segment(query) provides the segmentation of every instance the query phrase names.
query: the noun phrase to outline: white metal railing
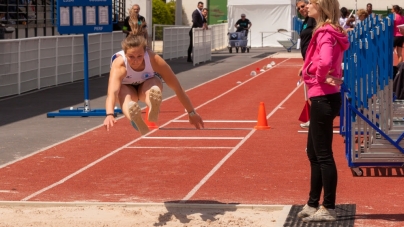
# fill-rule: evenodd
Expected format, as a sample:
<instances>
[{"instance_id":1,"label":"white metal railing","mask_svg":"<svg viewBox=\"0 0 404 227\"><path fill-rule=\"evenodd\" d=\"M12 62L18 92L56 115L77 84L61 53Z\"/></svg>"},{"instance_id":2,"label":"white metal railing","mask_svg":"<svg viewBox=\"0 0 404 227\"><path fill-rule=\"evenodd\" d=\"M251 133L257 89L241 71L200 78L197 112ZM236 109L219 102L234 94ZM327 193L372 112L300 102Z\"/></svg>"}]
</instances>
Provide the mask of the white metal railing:
<instances>
[{"instance_id":1,"label":"white metal railing","mask_svg":"<svg viewBox=\"0 0 404 227\"><path fill-rule=\"evenodd\" d=\"M185 26L179 25L169 25L155 24L153 25L152 38L152 45L151 45L153 52L158 53L160 53L159 54L163 52L164 44L164 34L165 28L183 27ZM191 28L188 27L188 32Z\"/></svg>"},{"instance_id":2,"label":"white metal railing","mask_svg":"<svg viewBox=\"0 0 404 227\"><path fill-rule=\"evenodd\" d=\"M190 27L177 27L167 26L163 28L163 32L162 51L164 59L171 59L176 58L183 57L187 56L187 50L189 46L190 39L189 35ZM225 24L210 25L206 33L201 29L193 30L193 33L197 32L199 34L191 34L197 38L193 40L193 48L197 49L196 55L201 54L201 49L208 49L209 52L218 50L222 50L228 46L228 38L227 34L229 25ZM212 58L208 55L202 54L206 56L206 60L204 56L202 61L210 60ZM201 56L197 56L194 60L196 59L200 59ZM153 48L156 50L158 48ZM196 61L197 63L201 61Z\"/></svg>"},{"instance_id":3,"label":"white metal railing","mask_svg":"<svg viewBox=\"0 0 404 227\"><path fill-rule=\"evenodd\" d=\"M12 40L0 40L0 79L0 97L15 95L29 91L79 80L83 79L84 75L83 50L83 39L82 35L40 37ZM111 55L121 50L121 42L124 38L124 33L120 32L93 34L89 35L89 77L103 74L109 72Z\"/></svg>"},{"instance_id":4,"label":"white metal railing","mask_svg":"<svg viewBox=\"0 0 404 227\"><path fill-rule=\"evenodd\" d=\"M164 39L163 50L163 59L170 59L182 57L187 56L187 50L189 46L190 43L190 39L189 34L190 28L188 27L165 27L164 30L163 41Z\"/></svg>"},{"instance_id":5,"label":"white metal railing","mask_svg":"<svg viewBox=\"0 0 404 227\"><path fill-rule=\"evenodd\" d=\"M199 63L211 60L212 44L212 34L211 30L205 30L201 28L193 28L193 56L192 54L193 60L193 65L195 65Z\"/></svg>"},{"instance_id":6,"label":"white metal railing","mask_svg":"<svg viewBox=\"0 0 404 227\"><path fill-rule=\"evenodd\" d=\"M227 22L222 24L210 25L209 27L209 31L210 29L212 33L211 35L212 39L211 40L212 46L212 50L221 50L226 48L227 46L228 48L228 26Z\"/></svg>"}]
</instances>

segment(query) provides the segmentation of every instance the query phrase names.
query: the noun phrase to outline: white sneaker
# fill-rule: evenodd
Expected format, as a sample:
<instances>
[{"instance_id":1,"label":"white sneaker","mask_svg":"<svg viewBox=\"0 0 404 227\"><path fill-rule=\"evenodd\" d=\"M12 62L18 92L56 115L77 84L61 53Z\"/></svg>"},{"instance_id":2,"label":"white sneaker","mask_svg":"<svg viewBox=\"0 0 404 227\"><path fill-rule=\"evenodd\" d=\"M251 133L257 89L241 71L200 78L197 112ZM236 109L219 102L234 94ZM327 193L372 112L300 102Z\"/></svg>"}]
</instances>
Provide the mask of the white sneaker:
<instances>
[{"instance_id":1,"label":"white sneaker","mask_svg":"<svg viewBox=\"0 0 404 227\"><path fill-rule=\"evenodd\" d=\"M300 126L302 128L309 128L310 122L311 121L309 121L305 123L301 123Z\"/></svg>"},{"instance_id":2,"label":"white sneaker","mask_svg":"<svg viewBox=\"0 0 404 227\"><path fill-rule=\"evenodd\" d=\"M148 116L148 121L153 122L157 122L158 120L159 113L160 109L160 105L162 101L162 93L159 87L157 86L152 86L149 91L149 95L150 105Z\"/></svg>"},{"instance_id":3,"label":"white sneaker","mask_svg":"<svg viewBox=\"0 0 404 227\"><path fill-rule=\"evenodd\" d=\"M299 218L302 218L310 216L316 213L317 209L318 208L311 207L306 204L303 208L302 211L299 212L298 215Z\"/></svg>"},{"instance_id":4,"label":"white sneaker","mask_svg":"<svg viewBox=\"0 0 404 227\"><path fill-rule=\"evenodd\" d=\"M129 113L132 125L133 125L133 122L136 126L135 129L137 128L141 135L143 135L149 132L149 128L148 127L144 121L141 115L141 109L137 103L132 101L130 101L128 105Z\"/></svg>"},{"instance_id":5,"label":"white sneaker","mask_svg":"<svg viewBox=\"0 0 404 227\"><path fill-rule=\"evenodd\" d=\"M320 207L317 211L317 212L310 216L302 219L305 222L314 222L331 221L336 221L336 213L335 209L326 209L325 207L321 206Z\"/></svg>"}]
</instances>

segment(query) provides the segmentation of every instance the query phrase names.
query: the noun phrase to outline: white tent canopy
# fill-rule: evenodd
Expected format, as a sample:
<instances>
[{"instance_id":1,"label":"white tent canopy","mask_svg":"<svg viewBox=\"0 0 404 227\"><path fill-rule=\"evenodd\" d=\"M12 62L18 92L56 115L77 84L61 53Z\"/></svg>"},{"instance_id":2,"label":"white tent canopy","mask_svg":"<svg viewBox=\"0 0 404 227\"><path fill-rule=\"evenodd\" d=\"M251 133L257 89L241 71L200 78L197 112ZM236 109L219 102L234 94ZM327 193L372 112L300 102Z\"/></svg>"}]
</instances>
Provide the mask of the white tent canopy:
<instances>
[{"instance_id":1,"label":"white tent canopy","mask_svg":"<svg viewBox=\"0 0 404 227\"><path fill-rule=\"evenodd\" d=\"M229 31L233 32L237 30L234 26L238 19L240 19L242 13L246 14L246 18L250 20L252 24L251 31L251 38L250 42L252 47L269 46L281 46L276 40L287 40L290 36L291 33L286 34L276 32L280 29L284 29L291 32L292 26L292 18L295 14L295 0L248 0L250 1L242 0L228 0L228 17ZM250 39L250 34L248 38Z\"/></svg>"}]
</instances>

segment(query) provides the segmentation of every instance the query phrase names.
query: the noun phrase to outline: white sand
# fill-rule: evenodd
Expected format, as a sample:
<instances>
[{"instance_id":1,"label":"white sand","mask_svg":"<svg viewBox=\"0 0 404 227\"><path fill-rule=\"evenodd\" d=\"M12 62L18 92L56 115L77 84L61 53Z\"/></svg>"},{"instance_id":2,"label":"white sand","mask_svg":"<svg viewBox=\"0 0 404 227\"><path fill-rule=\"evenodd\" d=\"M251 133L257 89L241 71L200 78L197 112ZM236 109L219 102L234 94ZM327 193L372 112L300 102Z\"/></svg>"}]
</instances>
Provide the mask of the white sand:
<instances>
[{"instance_id":1,"label":"white sand","mask_svg":"<svg viewBox=\"0 0 404 227\"><path fill-rule=\"evenodd\" d=\"M283 226L284 221L288 212L288 206L248 206L194 205L181 205L183 207L160 204L148 205L131 205L103 204L99 205L93 204L72 205L52 204L25 203L21 204L0 204L0 227L22 227L33 226L38 227L47 226L63 227L80 226L86 227L115 226L123 227L130 226L146 226L189 227L193 226L220 227L242 226L255 227L261 226L270 227Z\"/></svg>"}]
</instances>

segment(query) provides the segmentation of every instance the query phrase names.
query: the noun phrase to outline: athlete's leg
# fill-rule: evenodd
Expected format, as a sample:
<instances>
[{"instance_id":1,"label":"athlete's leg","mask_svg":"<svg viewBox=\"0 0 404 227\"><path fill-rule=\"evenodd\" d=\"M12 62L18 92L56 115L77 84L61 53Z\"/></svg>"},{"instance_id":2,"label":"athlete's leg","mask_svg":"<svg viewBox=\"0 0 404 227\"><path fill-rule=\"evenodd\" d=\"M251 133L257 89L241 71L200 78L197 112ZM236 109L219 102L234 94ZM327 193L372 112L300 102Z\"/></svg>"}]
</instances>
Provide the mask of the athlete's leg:
<instances>
[{"instance_id":1,"label":"athlete's leg","mask_svg":"<svg viewBox=\"0 0 404 227\"><path fill-rule=\"evenodd\" d=\"M128 118L133 126L137 126L135 128L143 135L147 133L149 130L148 126L146 125L141 116L141 109L137 103L139 99L138 94L135 88L131 85L121 85L121 87L118 95L118 99L122 110L126 118Z\"/></svg>"},{"instance_id":2,"label":"athlete's leg","mask_svg":"<svg viewBox=\"0 0 404 227\"><path fill-rule=\"evenodd\" d=\"M140 100L146 103L146 104L149 108L148 119L151 122L157 122L160 108L160 105L162 101L162 94L163 86L161 81L159 77L154 77L152 78L147 80L142 84L140 86L138 90L138 95Z\"/></svg>"},{"instance_id":3,"label":"athlete's leg","mask_svg":"<svg viewBox=\"0 0 404 227\"><path fill-rule=\"evenodd\" d=\"M398 59L398 61L399 63L403 61L402 51L402 47L398 47L396 48Z\"/></svg>"}]
</instances>

